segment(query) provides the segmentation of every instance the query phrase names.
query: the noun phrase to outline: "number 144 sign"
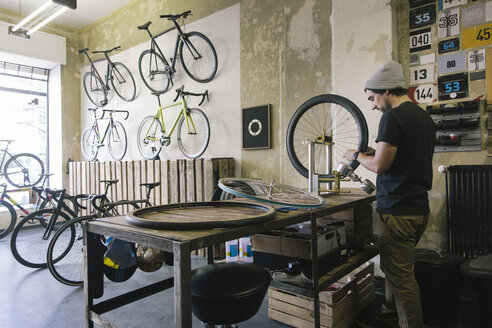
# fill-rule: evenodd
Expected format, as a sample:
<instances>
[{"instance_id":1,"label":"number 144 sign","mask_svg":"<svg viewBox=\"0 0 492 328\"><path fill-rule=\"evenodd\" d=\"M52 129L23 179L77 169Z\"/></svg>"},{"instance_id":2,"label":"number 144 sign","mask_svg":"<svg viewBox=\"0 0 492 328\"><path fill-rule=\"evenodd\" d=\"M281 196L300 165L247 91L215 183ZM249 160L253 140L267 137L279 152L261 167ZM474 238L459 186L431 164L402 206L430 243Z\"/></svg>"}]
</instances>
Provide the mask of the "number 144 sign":
<instances>
[{"instance_id":1,"label":"number 144 sign","mask_svg":"<svg viewBox=\"0 0 492 328\"><path fill-rule=\"evenodd\" d=\"M419 86L409 87L408 90L408 95L411 100L416 103L431 103L437 101L438 91L437 84L424 84Z\"/></svg>"}]
</instances>

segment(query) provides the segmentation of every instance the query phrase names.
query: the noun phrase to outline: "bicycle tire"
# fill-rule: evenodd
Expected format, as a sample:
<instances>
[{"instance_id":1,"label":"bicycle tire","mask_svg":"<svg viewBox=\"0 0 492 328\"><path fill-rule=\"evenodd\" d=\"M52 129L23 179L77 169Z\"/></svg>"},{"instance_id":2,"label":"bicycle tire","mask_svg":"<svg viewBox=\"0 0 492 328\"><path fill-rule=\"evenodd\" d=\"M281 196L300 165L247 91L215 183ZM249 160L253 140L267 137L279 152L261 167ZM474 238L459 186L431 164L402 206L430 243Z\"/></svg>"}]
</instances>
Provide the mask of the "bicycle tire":
<instances>
[{"instance_id":1,"label":"bicycle tire","mask_svg":"<svg viewBox=\"0 0 492 328\"><path fill-rule=\"evenodd\" d=\"M127 137L126 132L123 126L120 122L115 121L113 126L112 126L109 134L108 149L113 159L118 161L123 159L126 153L127 149Z\"/></svg>"},{"instance_id":2,"label":"bicycle tire","mask_svg":"<svg viewBox=\"0 0 492 328\"><path fill-rule=\"evenodd\" d=\"M133 76L128 68L123 64L119 62L115 62L111 72L111 83L116 94L123 100L129 102L134 100L136 95L136 89L135 82Z\"/></svg>"},{"instance_id":3,"label":"bicycle tire","mask_svg":"<svg viewBox=\"0 0 492 328\"><path fill-rule=\"evenodd\" d=\"M181 63L186 73L194 80L198 82L205 83L211 81L214 77L217 71L218 65L218 61L216 51L211 41L203 34L199 32L194 31L189 33L185 34L185 40L181 42L179 50ZM191 53L194 51L195 50L201 58L195 58L195 54ZM184 46L186 42L186 48Z\"/></svg>"},{"instance_id":4,"label":"bicycle tire","mask_svg":"<svg viewBox=\"0 0 492 328\"><path fill-rule=\"evenodd\" d=\"M81 141L81 150L85 158L89 161L93 161L97 157L99 149L98 144L98 138L97 133L94 127L88 127L82 132Z\"/></svg>"},{"instance_id":5,"label":"bicycle tire","mask_svg":"<svg viewBox=\"0 0 492 328\"><path fill-rule=\"evenodd\" d=\"M84 281L84 273L83 228L82 223L87 221L94 216L81 216L63 224L56 232L50 242L47 251L47 265L50 272L56 280L66 285L73 286L82 286Z\"/></svg>"},{"instance_id":6,"label":"bicycle tire","mask_svg":"<svg viewBox=\"0 0 492 328\"><path fill-rule=\"evenodd\" d=\"M312 98L303 103L296 111L290 121L287 130L286 139L287 151L290 161L298 172L308 179L308 145L307 140L323 139L324 142L331 142L333 147L331 164L333 170L341 162L346 162L343 156L346 149L352 148L361 151L366 151L368 142L368 130L366 121L360 109L351 101L341 96L332 94L323 94ZM333 174L329 172L322 172L328 161L320 154L325 153L326 146L321 144L315 144L315 172L322 178L333 178ZM355 170L359 163L356 161L352 161L348 164Z\"/></svg>"},{"instance_id":7,"label":"bicycle tire","mask_svg":"<svg viewBox=\"0 0 492 328\"><path fill-rule=\"evenodd\" d=\"M163 58L159 54L154 51L150 50L146 50L142 52L139 58L139 69L140 75L145 85L153 92L160 93L165 92L169 88L170 82L170 78L169 71L170 67L166 64Z\"/></svg>"},{"instance_id":8,"label":"bicycle tire","mask_svg":"<svg viewBox=\"0 0 492 328\"><path fill-rule=\"evenodd\" d=\"M11 250L14 257L17 261L25 266L33 268L43 268L47 267L46 257L49 240L42 239L45 229L41 223L43 221L48 222L55 211L54 209L46 209L34 212L28 215L17 225L12 234L10 242ZM60 228L63 223L70 220L70 217L65 213L61 212L53 228L53 232Z\"/></svg>"},{"instance_id":9,"label":"bicycle tire","mask_svg":"<svg viewBox=\"0 0 492 328\"><path fill-rule=\"evenodd\" d=\"M99 107L103 107L107 104L108 100L107 95L107 90L103 82L94 72L90 71L85 73L83 77L83 83L85 92L91 102L95 105Z\"/></svg>"},{"instance_id":10,"label":"bicycle tire","mask_svg":"<svg viewBox=\"0 0 492 328\"><path fill-rule=\"evenodd\" d=\"M44 162L37 156L30 153L19 153L8 159L4 167L4 172L6 180L12 185L18 188L31 187L37 184L42 180L44 173Z\"/></svg>"},{"instance_id":11,"label":"bicycle tire","mask_svg":"<svg viewBox=\"0 0 492 328\"><path fill-rule=\"evenodd\" d=\"M10 219L8 217L7 220L9 220L9 221L6 227L7 228L0 228L0 239L4 238L5 237L14 229L17 219L17 215L15 210L11 204L3 200L0 200L0 210L4 205L7 210L8 210L10 215Z\"/></svg>"},{"instance_id":12,"label":"bicycle tire","mask_svg":"<svg viewBox=\"0 0 492 328\"><path fill-rule=\"evenodd\" d=\"M183 123L187 118L183 115L179 120L177 128L177 143L182 153L188 158L193 159L200 157L205 151L207 149L210 137L210 129L209 122L204 112L196 108L192 108L187 111L187 115L189 122L189 129L185 128L184 134L182 134Z\"/></svg>"},{"instance_id":13,"label":"bicycle tire","mask_svg":"<svg viewBox=\"0 0 492 328\"><path fill-rule=\"evenodd\" d=\"M158 156L162 148L161 139L163 135L162 130L162 125L158 118L152 116L148 116L144 118L139 126L137 136L137 142L138 148L142 156L147 160L154 159Z\"/></svg>"}]
</instances>

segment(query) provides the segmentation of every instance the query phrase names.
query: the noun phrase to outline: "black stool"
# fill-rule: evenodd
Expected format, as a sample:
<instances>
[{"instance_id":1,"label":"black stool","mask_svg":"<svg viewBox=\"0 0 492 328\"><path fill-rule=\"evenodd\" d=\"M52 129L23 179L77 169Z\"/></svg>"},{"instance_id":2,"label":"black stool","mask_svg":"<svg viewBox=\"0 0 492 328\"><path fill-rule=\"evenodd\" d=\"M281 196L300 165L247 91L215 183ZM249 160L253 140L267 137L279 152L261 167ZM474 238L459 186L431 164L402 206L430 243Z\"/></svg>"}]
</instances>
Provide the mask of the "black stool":
<instances>
[{"instance_id":1,"label":"black stool","mask_svg":"<svg viewBox=\"0 0 492 328\"><path fill-rule=\"evenodd\" d=\"M217 325L228 327L248 319L255 315L260 307L265 295L271 280L271 276L265 269L253 264L227 263L220 263L216 264L210 264L199 268L192 271L191 283L192 295L192 310L194 314L202 323L206 327L213 327Z\"/></svg>"},{"instance_id":2,"label":"black stool","mask_svg":"<svg viewBox=\"0 0 492 328\"><path fill-rule=\"evenodd\" d=\"M480 315L480 327L492 327L492 254L486 254L466 261L461 265L460 270L462 274L471 278L475 281L477 292Z\"/></svg>"}]
</instances>

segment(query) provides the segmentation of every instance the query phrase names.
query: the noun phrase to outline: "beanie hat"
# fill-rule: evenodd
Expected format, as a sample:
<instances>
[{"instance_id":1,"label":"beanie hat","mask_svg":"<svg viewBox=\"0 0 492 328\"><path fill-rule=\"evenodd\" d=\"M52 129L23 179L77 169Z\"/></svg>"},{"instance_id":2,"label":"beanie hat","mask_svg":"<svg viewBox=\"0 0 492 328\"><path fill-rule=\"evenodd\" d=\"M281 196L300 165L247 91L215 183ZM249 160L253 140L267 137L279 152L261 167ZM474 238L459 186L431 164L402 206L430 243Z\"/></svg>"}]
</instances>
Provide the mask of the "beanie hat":
<instances>
[{"instance_id":1,"label":"beanie hat","mask_svg":"<svg viewBox=\"0 0 492 328\"><path fill-rule=\"evenodd\" d=\"M367 81L365 85L365 89L381 90L392 89L399 87L404 88L408 87L406 85L402 66L398 62L394 61L390 61L385 64L370 77Z\"/></svg>"}]
</instances>

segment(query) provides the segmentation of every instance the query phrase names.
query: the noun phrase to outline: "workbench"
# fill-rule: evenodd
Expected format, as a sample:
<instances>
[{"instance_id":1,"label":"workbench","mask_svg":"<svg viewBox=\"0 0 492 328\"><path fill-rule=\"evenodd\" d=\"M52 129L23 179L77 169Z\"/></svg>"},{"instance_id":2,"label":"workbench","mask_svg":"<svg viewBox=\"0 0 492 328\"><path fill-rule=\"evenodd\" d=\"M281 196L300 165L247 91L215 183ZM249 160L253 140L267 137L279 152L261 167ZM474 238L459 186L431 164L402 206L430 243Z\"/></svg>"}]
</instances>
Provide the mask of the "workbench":
<instances>
[{"instance_id":1,"label":"workbench","mask_svg":"<svg viewBox=\"0 0 492 328\"><path fill-rule=\"evenodd\" d=\"M357 192L348 193L327 195L324 207L306 210L300 209L284 213L277 212L274 218L265 222L241 227L200 230L177 231L148 229L130 225L123 216L97 219L88 222L85 227L85 280L84 287L86 327L93 327L94 323L106 327L114 327L101 315L109 311L164 290L174 287L174 328L192 327L191 294L191 251L235 239L256 234L302 222L311 221L312 226L316 226L316 218L370 204L375 200L375 196L364 194ZM100 302L96 304L94 300L103 296L104 292L103 256L106 249L101 242L100 235L110 236L127 241L146 245L174 253L173 277L155 283ZM330 285L378 253L377 247L373 247L367 250L358 252L345 263L338 268L321 277L313 276L313 283L312 294L315 306L315 323L319 328L319 301L318 292L325 287ZM315 241L312 245L312 273L318 273L317 245ZM313 229L312 239L316 241L316 229Z\"/></svg>"}]
</instances>

